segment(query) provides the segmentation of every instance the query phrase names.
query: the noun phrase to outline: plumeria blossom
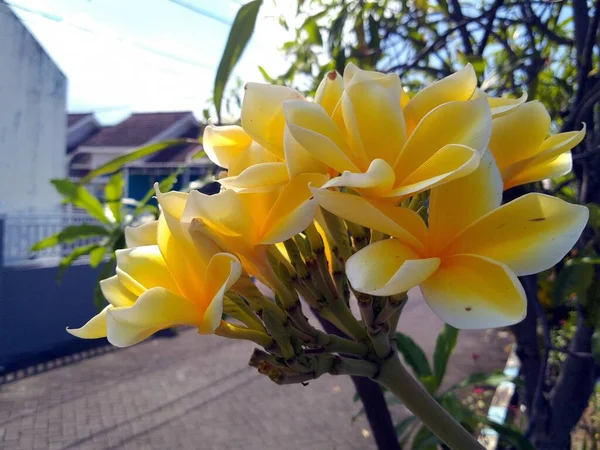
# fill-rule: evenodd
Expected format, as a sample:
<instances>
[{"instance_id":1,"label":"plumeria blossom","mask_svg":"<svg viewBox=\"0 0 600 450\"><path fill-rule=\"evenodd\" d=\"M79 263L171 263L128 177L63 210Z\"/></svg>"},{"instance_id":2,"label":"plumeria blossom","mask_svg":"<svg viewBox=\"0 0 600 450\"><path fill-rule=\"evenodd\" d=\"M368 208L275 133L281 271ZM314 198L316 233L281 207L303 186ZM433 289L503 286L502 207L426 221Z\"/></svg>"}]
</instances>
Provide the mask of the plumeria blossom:
<instances>
[{"instance_id":1,"label":"plumeria blossom","mask_svg":"<svg viewBox=\"0 0 600 450\"><path fill-rule=\"evenodd\" d=\"M355 201L359 197L323 189L313 190L321 206L340 217L387 234L393 237L367 246L348 260L346 270L349 281L356 290L368 294L383 296L397 294L419 285L426 302L444 321L458 328L484 328L506 326L522 320L526 310L525 293L517 277L540 272L556 264L572 247L579 237L588 220L587 208L541 194L528 194L501 206L503 185L500 173L490 153L486 152L477 170L465 177L432 189L429 201L429 225L428 229L419 216L409 209L395 207L376 200Z\"/></svg>"},{"instance_id":2,"label":"plumeria blossom","mask_svg":"<svg viewBox=\"0 0 600 450\"><path fill-rule=\"evenodd\" d=\"M157 191L157 195L163 210L159 220L143 226L126 229L127 249L116 251L117 266L116 275L100 282L103 293L110 305L80 328L67 330L73 335L82 338L97 338L106 336L111 344L120 347L130 346L147 338L159 330L178 325L188 325L197 327L200 333L213 333L220 324L223 311L223 299L226 292L241 276L241 264L235 256L221 251L214 243L206 238L201 245L194 246L180 221L188 194L173 192L164 195Z\"/></svg>"},{"instance_id":3,"label":"plumeria blossom","mask_svg":"<svg viewBox=\"0 0 600 450\"><path fill-rule=\"evenodd\" d=\"M344 87L337 105L331 114L321 105L303 101L288 100L283 104L289 133L301 147L341 176L334 178L327 183L327 187L350 187L366 197L400 199L466 175L476 168L489 140L492 118L487 98L478 91L475 73L470 65L450 76L427 87L408 101L403 90L398 75L364 71L350 64L345 70L343 79Z\"/></svg>"},{"instance_id":4,"label":"plumeria blossom","mask_svg":"<svg viewBox=\"0 0 600 450\"><path fill-rule=\"evenodd\" d=\"M311 193L309 186L322 186L327 180L327 176L319 174L300 174L281 187L250 192L246 191L239 192L228 189L211 196L193 190L189 195L182 218L184 225L188 227L194 239L207 235L226 250L238 255L247 271L251 274L261 278L270 273L267 258L267 246L282 242L305 230L313 220L318 206Z\"/></svg>"},{"instance_id":5,"label":"plumeria blossom","mask_svg":"<svg viewBox=\"0 0 600 450\"><path fill-rule=\"evenodd\" d=\"M585 135L585 127L580 131L575 131L557 134L548 137L551 124L551 119L545 107L540 102L534 101L517 106L505 114L493 119L492 132L489 147L498 165L504 184L505 189L524 184L563 175L571 171L572 161L570 150L580 143Z\"/></svg>"}]
</instances>

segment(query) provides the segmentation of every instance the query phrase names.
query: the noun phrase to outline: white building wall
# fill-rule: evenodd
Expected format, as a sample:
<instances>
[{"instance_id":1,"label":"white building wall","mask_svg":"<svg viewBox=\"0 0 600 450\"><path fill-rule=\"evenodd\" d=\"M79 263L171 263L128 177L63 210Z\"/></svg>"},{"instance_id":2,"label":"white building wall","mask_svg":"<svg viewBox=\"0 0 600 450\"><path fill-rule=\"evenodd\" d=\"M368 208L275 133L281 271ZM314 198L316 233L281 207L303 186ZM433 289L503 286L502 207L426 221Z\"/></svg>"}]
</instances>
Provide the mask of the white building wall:
<instances>
[{"instance_id":1,"label":"white building wall","mask_svg":"<svg viewBox=\"0 0 600 450\"><path fill-rule=\"evenodd\" d=\"M0 212L19 210L50 209L58 206L61 200L48 180L66 176L66 78L33 37L7 6L0 0Z\"/></svg>"}]
</instances>

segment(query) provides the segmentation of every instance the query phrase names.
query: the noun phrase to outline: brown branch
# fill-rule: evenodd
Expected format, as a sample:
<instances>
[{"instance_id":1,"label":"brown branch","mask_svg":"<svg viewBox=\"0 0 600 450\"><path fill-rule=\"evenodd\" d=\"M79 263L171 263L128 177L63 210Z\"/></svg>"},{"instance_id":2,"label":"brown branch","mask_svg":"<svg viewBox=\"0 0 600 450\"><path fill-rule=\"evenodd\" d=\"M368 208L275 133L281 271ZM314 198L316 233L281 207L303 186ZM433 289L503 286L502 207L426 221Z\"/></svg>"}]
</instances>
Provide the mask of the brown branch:
<instances>
[{"instance_id":1,"label":"brown branch","mask_svg":"<svg viewBox=\"0 0 600 450\"><path fill-rule=\"evenodd\" d=\"M473 55L473 49L472 44L470 40L470 35L466 27L466 22L465 24L459 26L458 30L461 36L465 52L465 54L469 55ZM460 23L465 21L465 17L463 14L458 0L450 0L450 2L452 9L451 17L457 22Z\"/></svg>"},{"instance_id":2,"label":"brown branch","mask_svg":"<svg viewBox=\"0 0 600 450\"><path fill-rule=\"evenodd\" d=\"M486 26L484 32L484 34L478 48L477 53L481 57L486 47L491 33L498 9L504 4L504 0L496 0L492 6L490 10L490 15Z\"/></svg>"}]
</instances>

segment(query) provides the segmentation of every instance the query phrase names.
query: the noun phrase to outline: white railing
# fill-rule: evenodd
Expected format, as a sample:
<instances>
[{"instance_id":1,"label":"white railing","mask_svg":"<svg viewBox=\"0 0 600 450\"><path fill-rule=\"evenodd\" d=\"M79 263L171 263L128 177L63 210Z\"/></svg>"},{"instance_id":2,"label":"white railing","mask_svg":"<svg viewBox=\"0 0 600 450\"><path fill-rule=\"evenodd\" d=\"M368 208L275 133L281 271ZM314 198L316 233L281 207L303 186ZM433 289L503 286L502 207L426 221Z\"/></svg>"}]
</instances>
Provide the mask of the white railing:
<instances>
[{"instance_id":1,"label":"white railing","mask_svg":"<svg viewBox=\"0 0 600 450\"><path fill-rule=\"evenodd\" d=\"M81 239L71 243L62 244L37 252L32 252L31 248L35 243L60 231L69 225L90 224L95 224L99 222L85 213L76 211L53 211L51 212L22 212L1 214L0 218L3 222L2 232L2 253L4 265L14 265L41 260L46 261L58 260L72 252L74 248L99 241L102 238L96 237Z\"/></svg>"}]
</instances>

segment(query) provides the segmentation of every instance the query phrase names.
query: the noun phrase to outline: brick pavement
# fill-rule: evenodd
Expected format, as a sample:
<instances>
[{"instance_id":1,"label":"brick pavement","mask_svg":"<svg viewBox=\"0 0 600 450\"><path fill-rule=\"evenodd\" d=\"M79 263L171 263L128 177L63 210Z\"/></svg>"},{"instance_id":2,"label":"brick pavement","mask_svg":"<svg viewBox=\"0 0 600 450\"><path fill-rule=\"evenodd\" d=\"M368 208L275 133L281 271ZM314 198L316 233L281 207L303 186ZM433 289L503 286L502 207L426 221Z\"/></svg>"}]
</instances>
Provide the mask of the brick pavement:
<instances>
[{"instance_id":1,"label":"brick pavement","mask_svg":"<svg viewBox=\"0 0 600 450\"><path fill-rule=\"evenodd\" d=\"M10 450L45 449L224 449L264 450L287 449L375 449L366 421L360 418L353 425L349 419L358 408L352 401L353 389L349 378L326 376L307 385L278 387L246 365L252 344L208 336L199 336L191 329L174 338L152 340L131 348L108 353L11 383L0 386L0 449ZM459 381L472 371L502 367L506 358L504 350L507 340L492 332L461 332L457 351L450 362L449 382ZM411 298L399 325L431 354L441 322L429 310L421 299ZM393 406L396 418L406 414L402 407ZM481 357L473 362L472 353L481 353Z\"/></svg>"}]
</instances>

